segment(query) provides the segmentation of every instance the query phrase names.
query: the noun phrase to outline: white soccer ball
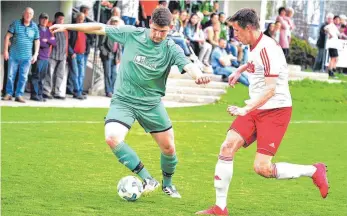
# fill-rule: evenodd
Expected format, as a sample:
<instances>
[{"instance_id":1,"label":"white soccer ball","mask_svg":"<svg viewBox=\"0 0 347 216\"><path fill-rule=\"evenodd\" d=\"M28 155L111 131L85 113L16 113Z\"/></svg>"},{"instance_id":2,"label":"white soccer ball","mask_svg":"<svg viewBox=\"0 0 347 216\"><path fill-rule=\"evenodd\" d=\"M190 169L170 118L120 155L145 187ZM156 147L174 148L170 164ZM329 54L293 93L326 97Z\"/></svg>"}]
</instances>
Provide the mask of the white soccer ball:
<instances>
[{"instance_id":1,"label":"white soccer ball","mask_svg":"<svg viewBox=\"0 0 347 216\"><path fill-rule=\"evenodd\" d=\"M122 199L129 201L135 201L140 198L143 191L143 187L142 183L139 179L134 176L128 176L121 178L117 186L118 194Z\"/></svg>"}]
</instances>

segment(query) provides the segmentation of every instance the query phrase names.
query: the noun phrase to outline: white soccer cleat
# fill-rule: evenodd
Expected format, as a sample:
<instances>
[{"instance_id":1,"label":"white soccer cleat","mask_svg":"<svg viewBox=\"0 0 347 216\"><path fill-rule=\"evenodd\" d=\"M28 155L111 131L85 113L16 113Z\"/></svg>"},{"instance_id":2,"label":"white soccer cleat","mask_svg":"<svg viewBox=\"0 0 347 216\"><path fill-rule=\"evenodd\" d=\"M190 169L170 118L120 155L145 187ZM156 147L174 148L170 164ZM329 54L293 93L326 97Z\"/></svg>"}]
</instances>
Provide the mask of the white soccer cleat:
<instances>
[{"instance_id":1,"label":"white soccer cleat","mask_svg":"<svg viewBox=\"0 0 347 216\"><path fill-rule=\"evenodd\" d=\"M173 198L181 198L181 196L178 192L174 185L170 185L172 186L162 186L162 189L164 193L172 197Z\"/></svg>"},{"instance_id":2,"label":"white soccer cleat","mask_svg":"<svg viewBox=\"0 0 347 216\"><path fill-rule=\"evenodd\" d=\"M143 194L145 195L154 191L160 186L160 184L156 179L152 178L146 178L148 179L144 179L143 184Z\"/></svg>"}]
</instances>

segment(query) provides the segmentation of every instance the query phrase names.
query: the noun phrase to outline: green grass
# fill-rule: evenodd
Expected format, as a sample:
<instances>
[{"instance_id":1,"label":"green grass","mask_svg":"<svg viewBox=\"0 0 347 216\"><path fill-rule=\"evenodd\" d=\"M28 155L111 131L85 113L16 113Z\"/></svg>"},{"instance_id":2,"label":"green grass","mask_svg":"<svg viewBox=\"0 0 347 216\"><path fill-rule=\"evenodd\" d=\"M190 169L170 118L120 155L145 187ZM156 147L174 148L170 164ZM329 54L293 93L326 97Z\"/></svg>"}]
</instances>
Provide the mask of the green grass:
<instances>
[{"instance_id":1,"label":"green grass","mask_svg":"<svg viewBox=\"0 0 347 216\"><path fill-rule=\"evenodd\" d=\"M1 117L3 122L14 121L101 121L94 124L71 123L47 124L38 123L26 124L1 123L2 201L2 215L75 215L110 215L114 216L141 215L170 215L174 216L191 215L196 211L206 208L214 203L213 174L219 148L230 123L202 123L174 122L176 143L179 161L174 181L183 198L179 200L167 197L160 190L131 204L122 200L117 195L116 188L117 180L131 173L120 165L104 142L103 119L108 109L17 108L1 107ZM256 145L240 150L235 159L233 180L230 186L228 204L232 215L267 215L336 216L345 215L347 211L347 124L329 123L320 124L291 124L274 161L280 161L307 164L323 161L329 166L329 179L332 190L324 201L310 179L283 180L265 179L255 174L252 167ZM290 83L293 100L293 120L347 121L347 84L330 84L306 81ZM219 103L206 106L168 109L171 119L175 121L202 120L218 120L231 122L234 118L227 115L226 110L227 104L242 105L247 96L247 89L241 86L229 90ZM144 163L155 178L161 179L159 159L161 153L149 134L145 134L139 125L135 123L126 140L138 153Z\"/></svg>"}]
</instances>

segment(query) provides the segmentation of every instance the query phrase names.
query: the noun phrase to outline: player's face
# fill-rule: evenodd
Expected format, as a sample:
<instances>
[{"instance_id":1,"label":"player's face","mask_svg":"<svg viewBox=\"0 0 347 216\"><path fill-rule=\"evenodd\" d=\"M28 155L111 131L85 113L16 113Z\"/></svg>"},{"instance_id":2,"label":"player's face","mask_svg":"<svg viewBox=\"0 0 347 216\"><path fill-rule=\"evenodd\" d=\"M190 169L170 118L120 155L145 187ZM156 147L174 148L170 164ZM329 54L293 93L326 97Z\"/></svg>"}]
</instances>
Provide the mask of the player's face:
<instances>
[{"instance_id":1,"label":"player's face","mask_svg":"<svg viewBox=\"0 0 347 216\"><path fill-rule=\"evenodd\" d=\"M150 26L150 37L152 41L156 43L160 43L161 41L165 40L167 36L170 29L170 27L169 26L161 27L157 25L154 23L153 22Z\"/></svg>"},{"instance_id":2,"label":"player's face","mask_svg":"<svg viewBox=\"0 0 347 216\"><path fill-rule=\"evenodd\" d=\"M239 26L237 22L232 22L232 25L234 30L234 34L237 39L242 43L246 45L249 44L250 37L252 32L250 27L247 26L244 30L243 28Z\"/></svg>"}]
</instances>

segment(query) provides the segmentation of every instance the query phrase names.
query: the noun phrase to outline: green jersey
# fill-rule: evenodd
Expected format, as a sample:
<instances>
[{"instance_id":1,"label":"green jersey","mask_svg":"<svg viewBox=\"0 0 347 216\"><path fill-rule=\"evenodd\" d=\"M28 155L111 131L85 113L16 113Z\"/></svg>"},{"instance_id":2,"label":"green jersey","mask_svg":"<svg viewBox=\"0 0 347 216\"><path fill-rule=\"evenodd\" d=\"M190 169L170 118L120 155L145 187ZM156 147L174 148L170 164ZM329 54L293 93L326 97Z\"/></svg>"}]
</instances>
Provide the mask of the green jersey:
<instances>
[{"instance_id":1,"label":"green jersey","mask_svg":"<svg viewBox=\"0 0 347 216\"><path fill-rule=\"evenodd\" d=\"M128 25L120 27L106 26L106 34L110 39L123 45L124 49L120 64L119 70L117 73L117 77L112 101L120 100L140 109L149 109L161 102L161 97L165 95L166 83L170 70L171 66L177 65L178 69L182 72L184 66L192 62L184 55L183 50L170 39L166 39L159 43L153 42L150 38L150 29L138 28Z\"/></svg>"}]
</instances>

